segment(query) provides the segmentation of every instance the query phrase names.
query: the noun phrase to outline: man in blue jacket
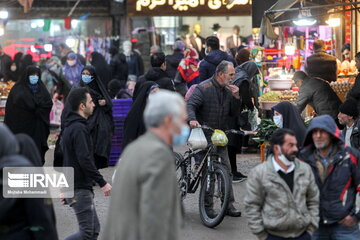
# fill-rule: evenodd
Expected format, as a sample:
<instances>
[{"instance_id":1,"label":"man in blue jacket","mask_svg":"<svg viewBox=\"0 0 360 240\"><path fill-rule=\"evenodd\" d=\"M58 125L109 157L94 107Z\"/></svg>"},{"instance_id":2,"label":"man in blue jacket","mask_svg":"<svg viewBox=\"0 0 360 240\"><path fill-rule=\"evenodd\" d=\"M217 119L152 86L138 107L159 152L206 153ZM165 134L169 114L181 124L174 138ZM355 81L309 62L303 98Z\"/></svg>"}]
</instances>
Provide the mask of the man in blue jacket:
<instances>
[{"instance_id":1,"label":"man in blue jacket","mask_svg":"<svg viewBox=\"0 0 360 240\"><path fill-rule=\"evenodd\" d=\"M323 115L313 119L307 131L304 144L305 148L302 150L300 158L308 163L311 167L314 173L315 179L320 191L320 218L319 229L313 234L313 240L328 239L340 240L351 239L360 239L360 232L359 228L360 212L356 208L356 197L360 190L360 172L359 163L360 153L356 150L345 145L343 141L340 137L341 133L332 117L328 115Z\"/></svg>"},{"instance_id":2,"label":"man in blue jacket","mask_svg":"<svg viewBox=\"0 0 360 240\"><path fill-rule=\"evenodd\" d=\"M200 76L199 75L200 82L204 81L210 78L214 75L216 68L221 61L225 60L233 63L233 65L236 66L236 63L234 59L229 55L226 52L219 50L220 45L219 43L219 39L214 36L210 36L206 38L206 47L205 51L206 55L204 59L200 62L199 68Z\"/></svg>"}]
</instances>

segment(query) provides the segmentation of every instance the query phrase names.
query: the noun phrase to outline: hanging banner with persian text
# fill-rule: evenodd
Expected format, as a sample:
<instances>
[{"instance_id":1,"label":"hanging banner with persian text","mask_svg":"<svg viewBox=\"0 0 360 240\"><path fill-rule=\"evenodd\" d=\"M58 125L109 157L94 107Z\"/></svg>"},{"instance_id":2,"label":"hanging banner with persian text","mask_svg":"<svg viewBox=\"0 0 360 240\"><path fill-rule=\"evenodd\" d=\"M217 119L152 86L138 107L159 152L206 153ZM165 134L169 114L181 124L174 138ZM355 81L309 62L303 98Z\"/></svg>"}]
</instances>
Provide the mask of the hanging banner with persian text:
<instances>
[{"instance_id":1,"label":"hanging banner with persian text","mask_svg":"<svg viewBox=\"0 0 360 240\"><path fill-rule=\"evenodd\" d=\"M127 10L129 16L238 16L251 15L251 6L252 0L184 0L127 0Z\"/></svg>"}]
</instances>

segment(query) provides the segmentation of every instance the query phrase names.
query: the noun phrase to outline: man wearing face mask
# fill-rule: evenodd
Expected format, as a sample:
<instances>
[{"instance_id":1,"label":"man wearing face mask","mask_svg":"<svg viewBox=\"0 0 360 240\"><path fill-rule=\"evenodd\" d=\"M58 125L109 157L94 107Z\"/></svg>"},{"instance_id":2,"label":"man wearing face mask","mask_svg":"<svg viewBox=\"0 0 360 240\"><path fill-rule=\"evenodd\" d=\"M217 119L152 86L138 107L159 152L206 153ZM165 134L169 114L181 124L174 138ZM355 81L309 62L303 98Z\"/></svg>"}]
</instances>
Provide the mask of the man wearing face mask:
<instances>
[{"instance_id":1,"label":"man wearing face mask","mask_svg":"<svg viewBox=\"0 0 360 240\"><path fill-rule=\"evenodd\" d=\"M199 75L200 82L204 81L210 78L214 75L216 68L219 64L221 62L225 60L233 63L234 66L236 66L236 63L232 56L228 55L226 52L219 50L220 46L218 38L214 36L210 36L206 38L206 47L205 51L206 55L204 59L200 62L199 68L200 76Z\"/></svg>"},{"instance_id":2,"label":"man wearing face mask","mask_svg":"<svg viewBox=\"0 0 360 240\"><path fill-rule=\"evenodd\" d=\"M245 209L247 214L249 229L261 240L281 240L285 239L302 240L311 240L311 234L318 228L319 200L319 191L316 185L315 179L310 167L296 158L297 150L298 152L295 134L291 129L282 128L274 132L270 141L270 153L267 157L267 161L254 168L249 174L247 184L247 192L245 198Z\"/></svg>"},{"instance_id":3,"label":"man wearing face mask","mask_svg":"<svg viewBox=\"0 0 360 240\"><path fill-rule=\"evenodd\" d=\"M360 232L359 228L360 212L357 208L356 203L356 197L360 191L360 172L359 165L360 153L355 149L345 145L340 136L340 132L334 120L328 115L325 115L314 118L311 122L306 134L304 145L304 149L301 151L300 158L308 163L311 167L314 173L315 179L320 191L320 218L319 229L313 234L313 240L328 239L342 240L345 239L360 239Z\"/></svg>"},{"instance_id":4,"label":"man wearing face mask","mask_svg":"<svg viewBox=\"0 0 360 240\"><path fill-rule=\"evenodd\" d=\"M190 127L194 128L198 127L202 124L207 125L215 129L227 130L230 116L234 117L239 115L241 102L239 94L239 89L236 85L231 85L230 82L234 78L235 72L233 64L227 61L223 61L217 66L215 74L213 77L203 82L196 87L187 102L187 109L189 116ZM242 213L234 207L233 204L235 200L233 193L232 185L231 184L230 193L230 198L227 212L227 216L240 217ZM227 167L231 180L233 178L228 154L227 147L218 147L217 150L219 155L223 158L223 162ZM212 203L209 202L207 208L208 213L212 215L213 209ZM204 132L209 142L211 136L209 132Z\"/></svg>"},{"instance_id":5,"label":"man wearing face mask","mask_svg":"<svg viewBox=\"0 0 360 240\"><path fill-rule=\"evenodd\" d=\"M111 240L119 239L136 240L154 239L159 240L175 240L180 239L181 215L181 205L175 171L174 156L172 150L172 145L181 145L185 143L189 135L189 128L186 123L187 117L184 99L179 94L160 89L149 98L144 113L144 121L148 131L136 140L129 144L123 153L117 167L112 192L112 196L106 225L102 239Z\"/></svg>"}]
</instances>

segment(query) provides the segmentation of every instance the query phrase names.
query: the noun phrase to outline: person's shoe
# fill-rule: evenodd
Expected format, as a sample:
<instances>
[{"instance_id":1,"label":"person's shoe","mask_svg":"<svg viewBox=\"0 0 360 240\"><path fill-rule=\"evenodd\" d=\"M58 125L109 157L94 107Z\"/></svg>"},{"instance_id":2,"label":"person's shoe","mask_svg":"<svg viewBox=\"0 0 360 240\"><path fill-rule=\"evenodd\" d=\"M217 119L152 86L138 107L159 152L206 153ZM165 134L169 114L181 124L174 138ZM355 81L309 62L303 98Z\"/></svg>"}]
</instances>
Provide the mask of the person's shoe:
<instances>
[{"instance_id":1,"label":"person's shoe","mask_svg":"<svg viewBox=\"0 0 360 240\"><path fill-rule=\"evenodd\" d=\"M236 207L232 206L231 206L227 209L226 214L227 215L233 217L241 217L241 211L234 208Z\"/></svg>"},{"instance_id":2,"label":"person's shoe","mask_svg":"<svg viewBox=\"0 0 360 240\"><path fill-rule=\"evenodd\" d=\"M239 177L237 178L242 178L246 179L248 177L239 172L235 172L234 171L233 176Z\"/></svg>"},{"instance_id":3,"label":"person's shoe","mask_svg":"<svg viewBox=\"0 0 360 240\"><path fill-rule=\"evenodd\" d=\"M238 177L234 175L232 181L232 183L238 183L242 182L246 180L246 178Z\"/></svg>"},{"instance_id":4,"label":"person's shoe","mask_svg":"<svg viewBox=\"0 0 360 240\"><path fill-rule=\"evenodd\" d=\"M212 219L217 217L218 214L212 209L206 209L207 216Z\"/></svg>"}]
</instances>

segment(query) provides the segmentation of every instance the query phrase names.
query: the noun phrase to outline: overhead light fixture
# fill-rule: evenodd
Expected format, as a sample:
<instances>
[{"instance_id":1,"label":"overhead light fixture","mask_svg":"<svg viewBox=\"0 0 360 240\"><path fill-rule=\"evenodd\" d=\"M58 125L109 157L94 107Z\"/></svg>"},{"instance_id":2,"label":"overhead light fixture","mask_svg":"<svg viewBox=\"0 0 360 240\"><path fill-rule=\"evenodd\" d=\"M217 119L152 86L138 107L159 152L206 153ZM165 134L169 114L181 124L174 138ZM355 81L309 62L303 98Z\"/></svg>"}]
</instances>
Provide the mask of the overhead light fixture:
<instances>
[{"instance_id":1,"label":"overhead light fixture","mask_svg":"<svg viewBox=\"0 0 360 240\"><path fill-rule=\"evenodd\" d=\"M9 15L8 11L4 9L3 9L1 10L0 11L0 19L7 19Z\"/></svg>"},{"instance_id":2,"label":"overhead light fixture","mask_svg":"<svg viewBox=\"0 0 360 240\"><path fill-rule=\"evenodd\" d=\"M293 23L298 26L310 26L314 25L317 21L317 20L313 18L311 14L310 9L301 9L298 16L298 19L293 20Z\"/></svg>"},{"instance_id":3,"label":"overhead light fixture","mask_svg":"<svg viewBox=\"0 0 360 240\"><path fill-rule=\"evenodd\" d=\"M337 27L341 25L341 19L339 15L337 14L330 14L329 17L328 21L327 19L326 22L330 27Z\"/></svg>"}]
</instances>

